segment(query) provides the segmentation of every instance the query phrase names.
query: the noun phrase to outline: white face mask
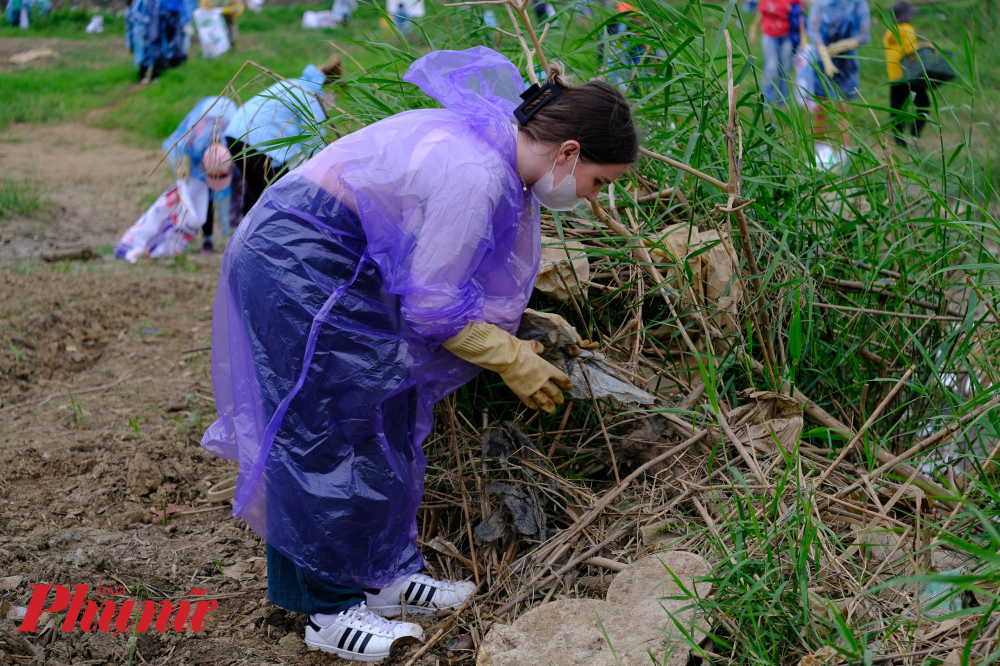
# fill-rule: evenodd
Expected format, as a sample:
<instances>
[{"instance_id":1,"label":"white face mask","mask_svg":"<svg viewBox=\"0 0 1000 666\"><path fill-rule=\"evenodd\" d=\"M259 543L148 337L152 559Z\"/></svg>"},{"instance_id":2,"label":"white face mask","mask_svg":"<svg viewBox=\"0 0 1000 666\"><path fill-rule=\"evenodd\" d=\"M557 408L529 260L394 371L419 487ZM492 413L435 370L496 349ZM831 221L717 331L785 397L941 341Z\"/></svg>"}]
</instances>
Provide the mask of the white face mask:
<instances>
[{"instance_id":1,"label":"white face mask","mask_svg":"<svg viewBox=\"0 0 1000 666\"><path fill-rule=\"evenodd\" d=\"M575 169L579 160L579 152L576 161L570 174L561 181L558 186L554 186L554 169L557 161L554 160L552 169L530 188L534 196L540 204L551 210L560 211L567 211L576 209L585 199L577 196L576 189Z\"/></svg>"}]
</instances>

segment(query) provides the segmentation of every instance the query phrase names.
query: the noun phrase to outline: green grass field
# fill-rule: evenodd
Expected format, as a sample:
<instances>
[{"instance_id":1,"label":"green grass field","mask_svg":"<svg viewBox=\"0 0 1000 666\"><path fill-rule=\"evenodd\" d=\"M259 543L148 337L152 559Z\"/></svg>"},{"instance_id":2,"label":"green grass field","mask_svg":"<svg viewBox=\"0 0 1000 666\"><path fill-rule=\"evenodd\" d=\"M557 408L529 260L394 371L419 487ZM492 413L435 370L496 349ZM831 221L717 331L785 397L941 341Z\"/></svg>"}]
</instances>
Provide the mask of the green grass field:
<instances>
[{"instance_id":1,"label":"green grass field","mask_svg":"<svg viewBox=\"0 0 1000 666\"><path fill-rule=\"evenodd\" d=\"M348 29L303 31L300 24L302 12L309 7L266 7L261 14L246 13L240 20L240 38L236 49L215 60L202 59L198 43L193 44L188 63L169 71L153 84L140 87L130 54L124 48L124 24L121 18L106 18L104 34L88 36L83 30L91 14L82 12L53 14L48 20L37 21L29 31L22 31L4 23L0 29L0 37L24 39L26 51L34 38L72 39L82 43L70 45L72 57L64 57L42 69L33 66L0 74L0 128L19 122L57 122L75 119L94 109L108 109L96 122L102 127L128 129L139 140L153 141L165 138L201 97L218 94L245 61L252 60L287 77L295 77L307 63L323 63L332 51L327 42L349 39ZM363 12L354 27L377 22L374 11ZM346 48L363 59L363 51L344 43Z\"/></svg>"},{"instance_id":2,"label":"green grass field","mask_svg":"<svg viewBox=\"0 0 1000 666\"><path fill-rule=\"evenodd\" d=\"M375 62L372 53L352 42L381 41L377 28L380 16L374 5L364 4L350 27L333 30L302 30L301 17L305 8L324 9L328 5L267 6L259 15L248 12L241 18L238 48L215 60L204 60L195 42L187 64L164 74L154 85L140 86L123 42L124 23L120 17L106 16L105 33L88 36L84 31L90 12L58 12L34 23L30 31L22 31L4 23L0 25L0 37L23 39L27 50L35 38L55 38L74 41L62 44L68 54L44 67L34 65L0 74L0 128L16 122L57 122L71 120L100 108L91 121L103 127L128 129L139 142L152 142L164 139L201 96L218 94L243 63L249 59L288 77L297 75L305 64L323 62L332 50L326 43L333 40L365 67ZM963 46L963 31L976 39L979 90L974 95L955 84L941 88L937 100L944 118L941 137L924 139L923 150L939 151L967 139L981 163L1000 145L996 132L991 131L1000 106L1000 51L989 47L995 31L991 22L983 20L983 4L972 0L925 6L913 22L919 34L955 54L961 67L968 65ZM880 39L886 28L879 18L889 12L887 0L873 6L872 43L862 49L862 96L874 107L878 122L885 122L888 90ZM464 30L472 29L454 9L428 3L427 31L432 35L445 24ZM585 37L591 26L582 26L575 20L561 20L561 28L552 29L549 39L567 43ZM856 107L851 114L853 122L867 134L877 123L868 108ZM762 58L760 47L751 48L737 26L733 31L735 50ZM409 40L413 50L428 50L432 41L417 35ZM744 91L755 87L755 77L746 77ZM974 126L974 136L966 137L961 127ZM935 127L927 127L925 138L936 134ZM359 65L345 57L348 70Z\"/></svg>"}]
</instances>

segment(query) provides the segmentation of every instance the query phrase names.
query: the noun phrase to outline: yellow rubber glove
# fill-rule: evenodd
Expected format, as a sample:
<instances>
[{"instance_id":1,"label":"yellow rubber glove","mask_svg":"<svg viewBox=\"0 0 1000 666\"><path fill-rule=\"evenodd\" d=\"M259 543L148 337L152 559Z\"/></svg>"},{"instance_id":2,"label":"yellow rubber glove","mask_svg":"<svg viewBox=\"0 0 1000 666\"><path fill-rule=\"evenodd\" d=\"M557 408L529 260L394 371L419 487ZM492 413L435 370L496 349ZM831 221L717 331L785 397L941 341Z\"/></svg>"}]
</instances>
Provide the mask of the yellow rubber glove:
<instances>
[{"instance_id":1,"label":"yellow rubber glove","mask_svg":"<svg viewBox=\"0 0 1000 666\"><path fill-rule=\"evenodd\" d=\"M223 8L223 15L229 18L235 19L242 15L245 10L245 6L243 0L230 0Z\"/></svg>"},{"instance_id":2,"label":"yellow rubber glove","mask_svg":"<svg viewBox=\"0 0 1000 666\"><path fill-rule=\"evenodd\" d=\"M823 65L825 74L829 77L832 77L840 71L833 63L827 47L822 44L818 44L817 47L820 58Z\"/></svg>"},{"instance_id":3,"label":"yellow rubber glove","mask_svg":"<svg viewBox=\"0 0 1000 666\"><path fill-rule=\"evenodd\" d=\"M561 316L555 313L541 312L528 308L523 312L533 314L537 316L551 320L564 327L571 329L576 339L576 344L580 347L586 349L597 349L599 345L581 337L576 328Z\"/></svg>"},{"instance_id":4,"label":"yellow rubber glove","mask_svg":"<svg viewBox=\"0 0 1000 666\"><path fill-rule=\"evenodd\" d=\"M831 44L826 47L828 52L832 57L848 51L856 49L861 45L857 39L849 38L847 39L840 40Z\"/></svg>"},{"instance_id":5,"label":"yellow rubber glove","mask_svg":"<svg viewBox=\"0 0 1000 666\"><path fill-rule=\"evenodd\" d=\"M554 413L557 405L565 402L560 388L570 390L573 386L571 380L561 371L536 354L542 350L541 342L520 340L492 324L477 322L466 325L460 333L444 342L443 346L457 356L480 367L497 372L506 385L513 391L524 404L533 409Z\"/></svg>"},{"instance_id":6,"label":"yellow rubber glove","mask_svg":"<svg viewBox=\"0 0 1000 666\"><path fill-rule=\"evenodd\" d=\"M175 174L178 179L186 181L190 178L192 164L190 156L186 154L183 154L175 170Z\"/></svg>"}]
</instances>

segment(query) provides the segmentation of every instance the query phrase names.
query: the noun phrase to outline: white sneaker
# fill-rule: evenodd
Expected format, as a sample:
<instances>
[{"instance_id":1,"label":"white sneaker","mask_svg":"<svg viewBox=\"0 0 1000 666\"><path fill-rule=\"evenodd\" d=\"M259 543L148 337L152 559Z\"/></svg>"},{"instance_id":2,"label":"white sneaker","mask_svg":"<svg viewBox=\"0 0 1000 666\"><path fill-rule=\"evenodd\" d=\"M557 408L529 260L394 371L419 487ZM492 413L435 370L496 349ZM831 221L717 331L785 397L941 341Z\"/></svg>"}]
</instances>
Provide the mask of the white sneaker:
<instances>
[{"instance_id":1,"label":"white sneaker","mask_svg":"<svg viewBox=\"0 0 1000 666\"><path fill-rule=\"evenodd\" d=\"M322 616L311 615L305 631L305 643L310 648L334 654L346 660L366 661L378 661L389 656L391 646L398 639L408 637L423 640L423 629L418 624L386 620L374 613L362 603L333 617L332 622L325 616L329 624L323 626Z\"/></svg>"},{"instance_id":2,"label":"white sneaker","mask_svg":"<svg viewBox=\"0 0 1000 666\"><path fill-rule=\"evenodd\" d=\"M456 610L475 592L476 586L473 582L455 582L445 579L439 581L421 574L414 574L392 587L383 589L377 594L366 593L369 609L387 617L393 617L401 613L400 594L405 594L407 612L429 614L441 610Z\"/></svg>"}]
</instances>

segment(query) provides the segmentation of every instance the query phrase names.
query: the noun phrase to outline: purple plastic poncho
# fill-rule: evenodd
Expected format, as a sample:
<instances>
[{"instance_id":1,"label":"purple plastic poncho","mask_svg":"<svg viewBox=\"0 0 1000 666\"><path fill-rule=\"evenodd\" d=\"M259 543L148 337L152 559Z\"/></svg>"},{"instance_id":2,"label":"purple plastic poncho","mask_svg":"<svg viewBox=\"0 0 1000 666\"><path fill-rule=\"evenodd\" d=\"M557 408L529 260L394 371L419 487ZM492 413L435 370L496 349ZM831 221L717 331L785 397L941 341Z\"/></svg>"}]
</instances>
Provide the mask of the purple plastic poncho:
<instances>
[{"instance_id":1,"label":"purple plastic poncho","mask_svg":"<svg viewBox=\"0 0 1000 666\"><path fill-rule=\"evenodd\" d=\"M439 347L471 321L488 321L514 333L530 295L541 259L539 220L516 172L516 129L511 115L525 86L516 68L499 53L480 46L463 52L438 51L418 59L404 76L446 107L400 113L340 139L270 187L238 229L225 254L213 315L213 379L219 417L203 437L203 445L216 455L240 462L233 512L299 567L334 583L365 588L385 587L423 567L416 543L416 514L422 500L425 465L422 443L433 426L433 404L473 378L480 370Z\"/></svg>"}]
</instances>

